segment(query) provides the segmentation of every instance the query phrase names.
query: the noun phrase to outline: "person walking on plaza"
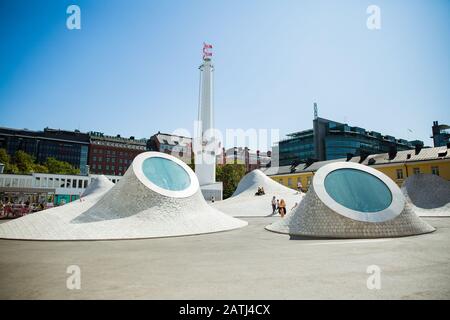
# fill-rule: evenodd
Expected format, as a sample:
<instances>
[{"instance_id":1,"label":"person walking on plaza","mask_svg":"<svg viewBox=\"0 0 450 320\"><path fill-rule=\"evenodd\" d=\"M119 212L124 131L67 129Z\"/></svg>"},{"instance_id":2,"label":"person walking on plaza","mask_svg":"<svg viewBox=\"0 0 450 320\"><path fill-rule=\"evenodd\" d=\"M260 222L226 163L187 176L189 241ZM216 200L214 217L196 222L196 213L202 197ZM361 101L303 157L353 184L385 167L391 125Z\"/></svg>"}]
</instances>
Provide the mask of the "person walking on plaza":
<instances>
[{"instance_id":1,"label":"person walking on plaza","mask_svg":"<svg viewBox=\"0 0 450 320\"><path fill-rule=\"evenodd\" d=\"M285 216L286 212L286 204L284 200L285 199L281 199L279 205L279 212L282 218Z\"/></svg>"},{"instance_id":2,"label":"person walking on plaza","mask_svg":"<svg viewBox=\"0 0 450 320\"><path fill-rule=\"evenodd\" d=\"M275 196L274 195L271 201L272 209L272 213L273 215L276 211L277 207L277 201Z\"/></svg>"}]
</instances>

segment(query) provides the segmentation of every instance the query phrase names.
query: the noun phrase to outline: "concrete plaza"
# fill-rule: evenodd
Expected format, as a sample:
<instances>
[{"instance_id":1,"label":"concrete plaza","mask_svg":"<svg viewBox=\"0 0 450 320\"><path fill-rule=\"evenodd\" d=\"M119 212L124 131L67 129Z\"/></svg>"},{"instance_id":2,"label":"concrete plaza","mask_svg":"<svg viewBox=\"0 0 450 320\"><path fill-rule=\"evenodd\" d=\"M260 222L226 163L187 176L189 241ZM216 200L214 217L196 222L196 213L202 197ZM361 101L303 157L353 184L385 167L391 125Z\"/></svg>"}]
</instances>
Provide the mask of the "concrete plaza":
<instances>
[{"instance_id":1,"label":"concrete plaza","mask_svg":"<svg viewBox=\"0 0 450 320\"><path fill-rule=\"evenodd\" d=\"M437 232L418 236L388 239L358 240L290 239L288 235L276 234L263 229L279 217L263 218L245 218L249 223L248 227L227 232L185 237L138 240L64 242L0 240L0 299L235 299L450 299L450 218L424 218L428 223L437 228ZM70 290L66 288L67 268L71 265L78 265L81 269L81 290ZM370 264L381 267L381 290L368 290L366 283L369 274L365 271Z\"/></svg>"}]
</instances>

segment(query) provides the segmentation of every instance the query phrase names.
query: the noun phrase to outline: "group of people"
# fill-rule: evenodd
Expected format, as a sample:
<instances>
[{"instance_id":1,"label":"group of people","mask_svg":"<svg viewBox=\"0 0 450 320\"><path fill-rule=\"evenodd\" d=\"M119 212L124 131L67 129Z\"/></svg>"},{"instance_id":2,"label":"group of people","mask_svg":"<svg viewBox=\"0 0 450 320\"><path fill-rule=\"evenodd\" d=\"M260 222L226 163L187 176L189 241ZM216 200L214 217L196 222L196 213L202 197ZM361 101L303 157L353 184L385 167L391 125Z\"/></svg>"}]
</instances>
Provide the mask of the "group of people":
<instances>
[{"instance_id":1,"label":"group of people","mask_svg":"<svg viewBox=\"0 0 450 320\"><path fill-rule=\"evenodd\" d=\"M30 203L27 199L27 201L20 203L12 203L9 201L4 202L0 200L0 218L14 218L45 209L45 203Z\"/></svg>"},{"instance_id":2,"label":"group of people","mask_svg":"<svg viewBox=\"0 0 450 320\"><path fill-rule=\"evenodd\" d=\"M284 199L276 199L276 197L274 195L271 202L272 208L272 214L275 214L277 211L283 219L286 213L286 203Z\"/></svg>"},{"instance_id":3,"label":"group of people","mask_svg":"<svg viewBox=\"0 0 450 320\"><path fill-rule=\"evenodd\" d=\"M283 219L287 212L286 209L286 203L284 199L276 199L276 198L274 195L271 201L272 209L272 214L275 214L277 211ZM297 201L292 208L289 210L291 211L295 209L298 205Z\"/></svg>"},{"instance_id":4,"label":"group of people","mask_svg":"<svg viewBox=\"0 0 450 320\"><path fill-rule=\"evenodd\" d=\"M265 192L263 187L261 186L262 187L258 187L258 191L255 193L256 196L265 195Z\"/></svg>"}]
</instances>

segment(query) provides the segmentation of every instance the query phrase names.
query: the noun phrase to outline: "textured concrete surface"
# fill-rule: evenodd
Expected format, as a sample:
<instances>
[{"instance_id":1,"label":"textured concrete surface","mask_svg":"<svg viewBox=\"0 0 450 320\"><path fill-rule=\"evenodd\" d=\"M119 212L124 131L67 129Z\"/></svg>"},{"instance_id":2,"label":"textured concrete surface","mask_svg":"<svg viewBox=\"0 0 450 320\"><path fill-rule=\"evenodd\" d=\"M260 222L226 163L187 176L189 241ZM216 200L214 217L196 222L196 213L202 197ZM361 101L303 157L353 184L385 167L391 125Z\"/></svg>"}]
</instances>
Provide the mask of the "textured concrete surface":
<instances>
[{"instance_id":1,"label":"textured concrete surface","mask_svg":"<svg viewBox=\"0 0 450 320\"><path fill-rule=\"evenodd\" d=\"M187 235L216 232L235 229L246 226L246 222L232 217L213 208L207 204L200 191L195 175L186 164L185 169L191 173L191 185L196 184L196 189L193 194L185 197L169 197L150 189L145 183L147 178L138 175L137 166L139 168L138 157L144 158L149 154L156 154L149 152L137 156L120 181L105 193L96 193L86 197L81 201L29 215L4 224L0 225L0 238L11 239L46 240L90 240L113 239L133 239Z\"/></svg>"},{"instance_id":2,"label":"textured concrete surface","mask_svg":"<svg viewBox=\"0 0 450 320\"><path fill-rule=\"evenodd\" d=\"M290 240L289 236L265 231L264 226L281 218L271 217L267 218L248 218L249 226L234 231L188 237L140 240L73 242L57 242L0 240L0 299L83 299L104 298L155 299L316 299L450 299L450 218L424 218L427 222L437 228L436 232L419 236L401 238L366 240ZM67 290L66 285L67 276L66 270L69 265L79 265L81 269L81 290ZM378 265L381 270L381 290L367 290L366 282L369 275L366 271L369 265Z\"/></svg>"},{"instance_id":3,"label":"textured concrete surface","mask_svg":"<svg viewBox=\"0 0 450 320\"><path fill-rule=\"evenodd\" d=\"M238 217L264 217L272 215L271 201L274 195L278 199L284 199L286 203L286 208L288 212L296 203L298 204L302 201L304 194L288 188L266 176L262 171L256 169L245 175L238 184L237 188L232 197L222 201L215 202L213 206L219 210L226 213L231 216ZM265 189L265 195L255 196L259 186Z\"/></svg>"},{"instance_id":4,"label":"textured concrete surface","mask_svg":"<svg viewBox=\"0 0 450 320\"><path fill-rule=\"evenodd\" d=\"M409 203L406 203L404 208L398 216L392 219L382 222L366 222L354 220L346 217L328 208L318 196L314 189L314 185L312 184L303 200L297 208L288 214L285 218L267 226L266 230L294 235L337 238L370 238L393 237L407 236L433 232L434 228L417 216L413 211Z\"/></svg>"},{"instance_id":5,"label":"textured concrete surface","mask_svg":"<svg viewBox=\"0 0 450 320\"><path fill-rule=\"evenodd\" d=\"M402 190L407 200L411 205L414 212L420 216L450 216L450 182L436 175L430 174L416 174L406 179L402 186Z\"/></svg>"}]
</instances>

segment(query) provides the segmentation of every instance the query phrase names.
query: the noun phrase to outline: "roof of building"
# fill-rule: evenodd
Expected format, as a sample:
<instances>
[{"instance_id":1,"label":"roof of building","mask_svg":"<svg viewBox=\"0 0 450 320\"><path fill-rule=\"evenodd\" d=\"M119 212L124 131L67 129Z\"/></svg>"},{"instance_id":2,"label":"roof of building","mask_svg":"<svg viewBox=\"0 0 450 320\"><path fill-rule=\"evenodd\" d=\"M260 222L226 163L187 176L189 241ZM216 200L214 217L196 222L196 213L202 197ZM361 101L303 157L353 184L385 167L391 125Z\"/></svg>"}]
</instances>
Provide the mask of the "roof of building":
<instances>
[{"instance_id":1,"label":"roof of building","mask_svg":"<svg viewBox=\"0 0 450 320\"><path fill-rule=\"evenodd\" d=\"M78 130L73 131L58 129L54 129L46 127L42 130L17 129L5 127L0 127L0 135L7 136L13 136L21 138L34 138L58 141L67 141L76 143L89 144L89 135Z\"/></svg>"},{"instance_id":2,"label":"roof of building","mask_svg":"<svg viewBox=\"0 0 450 320\"><path fill-rule=\"evenodd\" d=\"M91 141L91 142L98 141L105 141L122 144L128 144L144 146L146 145L147 139L143 138L139 139L135 139L134 135L128 138L124 137L122 137L119 135L114 136L104 135L103 133L99 132L94 132L90 131L89 134Z\"/></svg>"},{"instance_id":3,"label":"roof of building","mask_svg":"<svg viewBox=\"0 0 450 320\"><path fill-rule=\"evenodd\" d=\"M266 169L261 169L267 176L293 174L303 172L314 172L323 166L335 162L354 162L372 166L389 164L414 162L435 160L440 159L450 159L450 153L445 145L444 147L424 148L420 149L417 154L415 149L402 151L398 151L392 158L388 153L376 154L370 155L362 161L360 156L352 157L349 161L345 158L323 161L317 161L308 166L306 163L302 163L293 168L290 166L270 167Z\"/></svg>"},{"instance_id":4,"label":"roof of building","mask_svg":"<svg viewBox=\"0 0 450 320\"><path fill-rule=\"evenodd\" d=\"M160 144L173 145L187 146L191 144L192 142L192 138L181 136L163 133L158 132L158 133L153 136L157 139Z\"/></svg>"}]
</instances>

